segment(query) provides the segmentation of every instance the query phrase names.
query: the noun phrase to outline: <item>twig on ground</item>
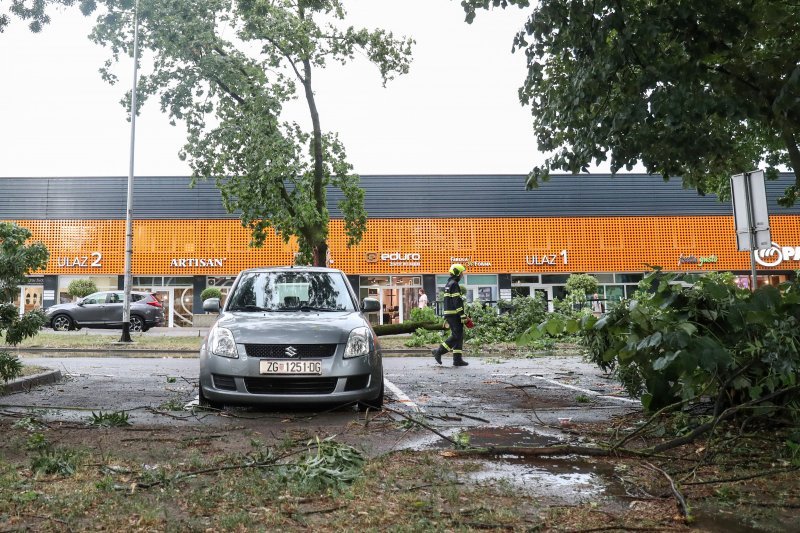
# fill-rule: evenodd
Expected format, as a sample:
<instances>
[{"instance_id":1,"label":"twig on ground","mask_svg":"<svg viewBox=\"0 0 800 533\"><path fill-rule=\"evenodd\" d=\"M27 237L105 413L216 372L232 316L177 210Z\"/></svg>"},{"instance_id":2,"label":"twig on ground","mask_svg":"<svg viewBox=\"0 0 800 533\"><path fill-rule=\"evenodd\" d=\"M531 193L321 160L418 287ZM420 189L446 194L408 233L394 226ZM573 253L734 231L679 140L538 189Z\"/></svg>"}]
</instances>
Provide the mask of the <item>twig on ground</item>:
<instances>
[{"instance_id":1,"label":"twig on ground","mask_svg":"<svg viewBox=\"0 0 800 533\"><path fill-rule=\"evenodd\" d=\"M474 420L485 423L490 423L490 421L485 419L462 413L458 412L455 413L455 414L462 417Z\"/></svg>"},{"instance_id":2,"label":"twig on ground","mask_svg":"<svg viewBox=\"0 0 800 533\"><path fill-rule=\"evenodd\" d=\"M673 494L678 504L679 510L685 521L691 521L691 517L689 513L689 510L684 497L675 485L674 481L668 473L646 461L643 463L650 469L661 473L668 480Z\"/></svg>"}]
</instances>

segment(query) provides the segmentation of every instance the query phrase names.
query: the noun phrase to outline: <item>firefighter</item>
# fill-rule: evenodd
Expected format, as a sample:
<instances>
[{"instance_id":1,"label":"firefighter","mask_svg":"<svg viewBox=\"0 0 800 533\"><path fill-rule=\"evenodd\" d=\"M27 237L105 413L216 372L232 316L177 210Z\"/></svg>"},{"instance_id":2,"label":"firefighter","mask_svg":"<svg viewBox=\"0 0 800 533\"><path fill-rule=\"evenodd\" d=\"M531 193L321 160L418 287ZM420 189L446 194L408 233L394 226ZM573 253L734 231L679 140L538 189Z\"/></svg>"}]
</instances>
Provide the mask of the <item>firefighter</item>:
<instances>
[{"instance_id":1,"label":"firefighter","mask_svg":"<svg viewBox=\"0 0 800 533\"><path fill-rule=\"evenodd\" d=\"M451 333L449 338L442 342L440 346L432 350L432 355L438 364L442 363L441 357L450 350L453 354L453 366L467 366L468 362L463 360L463 347L464 325L472 328L472 322L466 315L464 309L464 300L459 282L462 274L466 268L460 264L452 264L449 271L450 276L444 289L443 295L444 315Z\"/></svg>"}]
</instances>

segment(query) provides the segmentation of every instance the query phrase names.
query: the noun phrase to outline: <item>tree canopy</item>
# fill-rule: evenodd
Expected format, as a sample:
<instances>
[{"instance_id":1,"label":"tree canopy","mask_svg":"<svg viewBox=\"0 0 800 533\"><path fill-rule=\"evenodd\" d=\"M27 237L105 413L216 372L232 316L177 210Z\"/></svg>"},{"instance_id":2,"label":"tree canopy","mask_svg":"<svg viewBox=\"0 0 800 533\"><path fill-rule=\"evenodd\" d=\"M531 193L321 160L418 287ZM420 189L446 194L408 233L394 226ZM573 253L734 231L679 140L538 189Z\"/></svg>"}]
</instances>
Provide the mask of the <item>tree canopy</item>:
<instances>
[{"instance_id":1,"label":"tree canopy","mask_svg":"<svg viewBox=\"0 0 800 533\"><path fill-rule=\"evenodd\" d=\"M0 334L5 334L5 342L10 345L15 345L28 337L36 335L45 321L40 310L30 311L21 316L14 302L14 297L19 294L19 286L27 283L26 273L46 268L49 255L44 245L40 243L27 243L31 236L30 230L9 222L0 222Z\"/></svg>"},{"instance_id":2,"label":"tree canopy","mask_svg":"<svg viewBox=\"0 0 800 533\"><path fill-rule=\"evenodd\" d=\"M344 194L339 206L343 214L349 245L358 243L367 226L362 191L337 134L323 130L312 81L313 73L334 63L345 64L360 54L376 65L384 83L409 70L412 39L398 38L383 29L369 30L345 25L346 11L339 0L139 0L140 46L153 52L152 71L143 73L138 86L139 106L149 96L159 95L161 107L173 120L185 122L189 138L180 156L188 160L195 179L216 178L227 210L240 212L243 225L250 228L254 244L262 245L269 230L274 230L286 242L296 236L304 261L326 265L329 215L326 202L326 186L338 187ZM101 71L109 83L117 80L110 68L123 52L132 56L133 34L131 0L103 0L107 11L99 16L92 38L110 48L113 56ZM284 104L299 94L306 101L309 121L304 125L282 119Z\"/></svg>"},{"instance_id":3,"label":"tree canopy","mask_svg":"<svg viewBox=\"0 0 800 533\"><path fill-rule=\"evenodd\" d=\"M82 12L86 15L93 11L96 7L95 0L34 0L30 1L22 0L11 0L10 4L4 6L0 6L0 32L1 34L10 23L12 18L17 18L27 21L29 29L34 33L38 33L43 30L44 26L51 22L51 18L49 14L50 8L57 6L70 6L78 4Z\"/></svg>"},{"instance_id":4,"label":"tree canopy","mask_svg":"<svg viewBox=\"0 0 800 533\"><path fill-rule=\"evenodd\" d=\"M528 186L534 187L556 169L575 173L587 170L590 164L609 160L612 172L642 163L649 173L682 178L684 186L727 195L730 176L767 164L768 177L775 177L781 164L794 170L796 178L779 203L793 206L800 193L800 3L787 0L708 0L701 2L686 0L655 1L645 0L539 0L514 40L512 49L525 51L529 72L519 92L521 103L530 105L539 149L551 153L545 164L530 171ZM476 10L494 7L529 7L529 0L463 0L468 23L476 17Z\"/></svg>"}]
</instances>

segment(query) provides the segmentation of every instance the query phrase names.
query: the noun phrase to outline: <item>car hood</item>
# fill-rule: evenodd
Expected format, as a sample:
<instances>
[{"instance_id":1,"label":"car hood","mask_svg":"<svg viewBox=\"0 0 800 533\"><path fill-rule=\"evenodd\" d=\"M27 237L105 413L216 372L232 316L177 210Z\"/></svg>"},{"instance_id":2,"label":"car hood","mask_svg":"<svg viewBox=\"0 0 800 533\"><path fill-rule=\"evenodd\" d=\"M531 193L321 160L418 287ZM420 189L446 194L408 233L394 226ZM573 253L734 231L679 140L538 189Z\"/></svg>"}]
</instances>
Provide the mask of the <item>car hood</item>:
<instances>
[{"instance_id":1,"label":"car hood","mask_svg":"<svg viewBox=\"0 0 800 533\"><path fill-rule=\"evenodd\" d=\"M225 312L220 315L215 327L224 327L232 332L236 343L241 344L331 344L346 343L352 329L368 325L362 315L356 312Z\"/></svg>"}]
</instances>

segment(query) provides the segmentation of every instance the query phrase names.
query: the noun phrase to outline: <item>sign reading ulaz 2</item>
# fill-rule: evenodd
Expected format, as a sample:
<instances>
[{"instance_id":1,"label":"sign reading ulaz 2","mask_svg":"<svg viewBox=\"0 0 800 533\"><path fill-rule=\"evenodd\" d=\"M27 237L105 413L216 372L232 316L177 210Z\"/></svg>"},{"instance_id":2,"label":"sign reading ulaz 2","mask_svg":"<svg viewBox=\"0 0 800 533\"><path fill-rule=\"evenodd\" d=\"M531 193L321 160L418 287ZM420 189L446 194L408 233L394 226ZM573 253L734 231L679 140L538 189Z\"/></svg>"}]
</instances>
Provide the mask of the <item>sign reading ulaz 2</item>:
<instances>
[{"instance_id":1,"label":"sign reading ulaz 2","mask_svg":"<svg viewBox=\"0 0 800 533\"><path fill-rule=\"evenodd\" d=\"M84 256L62 257L57 257L56 260L58 267L98 268L102 268L102 253L96 251Z\"/></svg>"}]
</instances>

